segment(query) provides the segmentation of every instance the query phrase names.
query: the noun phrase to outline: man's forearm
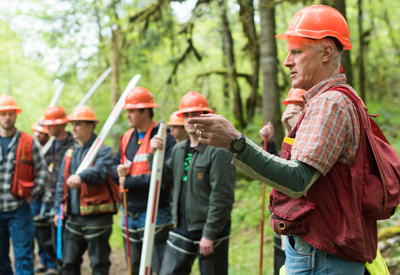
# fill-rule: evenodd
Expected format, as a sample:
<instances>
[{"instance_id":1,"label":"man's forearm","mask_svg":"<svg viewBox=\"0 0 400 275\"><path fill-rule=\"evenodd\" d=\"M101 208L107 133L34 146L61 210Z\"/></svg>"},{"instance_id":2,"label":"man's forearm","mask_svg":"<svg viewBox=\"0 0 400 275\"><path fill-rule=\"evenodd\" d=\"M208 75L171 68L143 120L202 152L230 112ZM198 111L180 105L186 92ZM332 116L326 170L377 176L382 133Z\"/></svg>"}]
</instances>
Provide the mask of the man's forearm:
<instances>
[{"instance_id":1,"label":"man's forearm","mask_svg":"<svg viewBox=\"0 0 400 275\"><path fill-rule=\"evenodd\" d=\"M312 185L316 181L321 173L314 168L304 163L297 161L286 160L268 153L249 139L246 139L247 144L244 152L236 155L232 162L252 177L257 180L272 187L289 196L295 198L301 197Z\"/></svg>"}]
</instances>

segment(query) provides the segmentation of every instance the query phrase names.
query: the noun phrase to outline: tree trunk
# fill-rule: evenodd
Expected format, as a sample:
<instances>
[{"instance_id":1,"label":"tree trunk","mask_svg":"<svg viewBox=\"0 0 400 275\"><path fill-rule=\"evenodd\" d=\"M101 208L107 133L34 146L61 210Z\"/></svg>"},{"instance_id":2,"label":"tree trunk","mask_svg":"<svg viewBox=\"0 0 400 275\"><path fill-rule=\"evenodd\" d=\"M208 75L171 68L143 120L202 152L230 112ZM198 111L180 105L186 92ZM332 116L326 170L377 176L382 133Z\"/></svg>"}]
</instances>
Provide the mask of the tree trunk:
<instances>
[{"instance_id":1,"label":"tree trunk","mask_svg":"<svg viewBox=\"0 0 400 275\"><path fill-rule=\"evenodd\" d=\"M247 123L251 122L253 117L256 105L259 77L260 58L259 47L259 42L258 37L256 31L254 19L254 5L252 0L239 0L240 9L239 13L243 28L244 33L248 40L247 49L250 55L252 68L251 83L251 92L246 102L247 119Z\"/></svg>"},{"instance_id":2,"label":"tree trunk","mask_svg":"<svg viewBox=\"0 0 400 275\"><path fill-rule=\"evenodd\" d=\"M343 67L344 71L345 75L346 73L347 83L352 86L353 86L353 79L352 66L350 54L350 51L346 50L347 51L343 51L341 63ZM335 8L346 18L346 7L345 0L322 0L321 3L322 4L334 7Z\"/></svg>"},{"instance_id":3,"label":"tree trunk","mask_svg":"<svg viewBox=\"0 0 400 275\"><path fill-rule=\"evenodd\" d=\"M275 130L275 140L279 148L283 138L283 129L281 121L281 116L280 103L277 79L278 79L278 73L277 69L278 65L277 54L277 50L275 36L275 9L273 0L260 0L259 6L261 22L260 41L260 56L263 79L263 94L262 98L263 116L264 125L270 121L273 125Z\"/></svg>"},{"instance_id":4,"label":"tree trunk","mask_svg":"<svg viewBox=\"0 0 400 275\"><path fill-rule=\"evenodd\" d=\"M246 128L246 124L243 118L243 110L241 97L239 84L238 83L236 67L234 51L234 45L228 19L227 14L226 0L220 0L219 4L221 12L222 28L224 43L225 47L224 50L225 54L228 58L228 77L230 82L230 86L233 92L233 102L234 106L233 110L235 118L239 123L242 128Z\"/></svg>"},{"instance_id":5,"label":"tree trunk","mask_svg":"<svg viewBox=\"0 0 400 275\"><path fill-rule=\"evenodd\" d=\"M359 40L359 60L358 64L359 76L360 85L359 87L359 91L358 91L361 98L363 99L364 103L366 103L365 77L364 58L364 41L363 36L364 38L363 27L363 21L362 4L362 0L358 0L358 20Z\"/></svg>"},{"instance_id":6,"label":"tree trunk","mask_svg":"<svg viewBox=\"0 0 400 275\"><path fill-rule=\"evenodd\" d=\"M222 77L222 86L223 96L224 106L230 106L229 93L229 81L226 77ZM225 41L223 33L221 33L222 39L222 49L223 53L222 58L222 64L223 68L227 68L228 66L227 56L225 54L225 50L226 46L225 45Z\"/></svg>"}]
</instances>

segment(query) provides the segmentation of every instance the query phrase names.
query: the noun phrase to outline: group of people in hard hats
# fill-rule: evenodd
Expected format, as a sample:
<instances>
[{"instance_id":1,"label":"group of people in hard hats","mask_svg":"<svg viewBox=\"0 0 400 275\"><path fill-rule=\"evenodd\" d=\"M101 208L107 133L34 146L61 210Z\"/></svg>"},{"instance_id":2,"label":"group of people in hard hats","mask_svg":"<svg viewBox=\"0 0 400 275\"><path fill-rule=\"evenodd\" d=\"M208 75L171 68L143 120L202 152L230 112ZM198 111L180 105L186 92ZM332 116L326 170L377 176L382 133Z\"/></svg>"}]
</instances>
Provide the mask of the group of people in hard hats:
<instances>
[{"instance_id":1,"label":"group of people in hard hats","mask_svg":"<svg viewBox=\"0 0 400 275\"><path fill-rule=\"evenodd\" d=\"M156 150L163 148L163 142L157 134L160 122L154 120L154 108L158 107L150 91L142 87L135 87L126 96L124 107L130 128L122 137L119 150L113 158L111 147L102 145L92 165L85 170L77 172L82 161L96 139L95 129L98 122L95 112L89 106L78 106L68 116L63 108L57 105L48 107L43 116L32 127L35 139L15 128L15 119L20 111L15 100L7 95L0 96L0 117L6 117L7 126L0 120L0 140L3 157L11 163L22 163L13 167L9 164L12 177L3 179L8 182L2 189L2 195L10 202L0 208L0 218L4 231L0 231L4 257L9 260L9 236L12 240L15 256L15 274L31 274L44 271L46 275L55 274L80 274L83 253L87 250L93 274L108 274L111 263L109 258L111 250L109 239L112 231L113 215L120 209L127 218L122 220L122 235L132 274L139 273L153 156ZM189 273L195 258L199 256L200 268L204 274L227 274L230 225L230 215L234 199L235 167L229 162L233 154L225 149L220 149L199 143L194 127L187 123L190 118L213 112L204 96L196 92L189 92L182 98L178 110L171 115L167 123L170 127L166 134L164 168L158 206L154 245L151 268L155 274L166 274ZM34 236L38 238L39 262L34 270L32 246ZM12 269L9 262L0 260L0 274L12 274ZM126 208L121 207L120 189L126 192ZM14 186L21 189L21 195L12 193ZM37 202L37 206L31 205L32 212L26 213L32 201ZM71 125L71 132L66 131L67 122ZM29 177L20 177L30 171ZM23 236L24 242L16 241Z\"/></svg>"},{"instance_id":2,"label":"group of people in hard hats","mask_svg":"<svg viewBox=\"0 0 400 275\"><path fill-rule=\"evenodd\" d=\"M342 51L351 49L348 26L344 17L336 10L325 5L308 6L296 13L286 32L276 37L288 41L288 51L284 65L289 68L293 87L284 103L288 106L281 118L287 134L284 140L280 157L266 152L239 131L222 116L214 114L205 97L198 92L188 92L180 101L179 110L171 115L165 144L157 133L160 123L154 120L154 108L158 107L150 91L142 87L133 88L126 98L124 107L130 128L122 137L119 150L114 158L110 147L103 145L91 166L80 172L79 167L96 138L94 131L98 122L93 110L86 106L77 107L68 117L61 106L50 106L33 130L44 132L45 125L49 135L54 136L50 149L43 156L39 142L15 128L16 117L21 111L13 98L7 95L0 95L0 274L13 274L9 257L9 241L11 237L15 258L15 270L17 274L33 274L33 221L29 204L43 195L37 225L41 224L41 217L50 217L63 240L56 245L62 252L49 249L52 245L45 241L39 242L58 269L48 261L41 262L40 268L50 274L80 274L83 253L87 250L93 274L108 274L110 265L110 250L109 239L112 230L113 216L121 206L120 190L126 193L123 209L122 232L127 260L132 274L138 274L139 270L146 216L155 213L146 213L153 160L156 150L165 148L165 154L151 267L153 274L190 274L194 260L198 258L201 274L227 274L231 214L234 198L235 165L256 179L274 188L270 198L271 226L278 235L284 235L285 274L365 274L365 262L372 262L377 255L376 220L368 219L358 210L363 195L355 191L355 184L361 180L358 171L366 160L356 158L359 142L366 137L360 134L360 124L355 106L347 95L357 93L346 82L346 76L340 73L340 58ZM273 141L273 126L268 124L260 130L261 137ZM51 237L37 226L39 241ZM65 131L66 122L71 124L71 133Z\"/></svg>"}]
</instances>

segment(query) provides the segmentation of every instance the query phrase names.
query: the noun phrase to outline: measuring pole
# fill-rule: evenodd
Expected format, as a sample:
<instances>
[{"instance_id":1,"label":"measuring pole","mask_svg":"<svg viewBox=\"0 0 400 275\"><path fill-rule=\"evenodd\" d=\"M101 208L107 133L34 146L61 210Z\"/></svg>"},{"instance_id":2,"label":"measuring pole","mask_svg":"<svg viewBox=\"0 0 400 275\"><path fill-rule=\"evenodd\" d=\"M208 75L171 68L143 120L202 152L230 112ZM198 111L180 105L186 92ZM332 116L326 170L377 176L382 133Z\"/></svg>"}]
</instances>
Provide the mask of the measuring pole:
<instances>
[{"instance_id":1,"label":"measuring pole","mask_svg":"<svg viewBox=\"0 0 400 275\"><path fill-rule=\"evenodd\" d=\"M85 95L83 99L76 106L76 107L81 106L83 106L90 98L102 83L109 74L111 72L111 68L108 68L97 80L94 84ZM53 144L54 136L51 136L47 143L42 147L41 152L44 156L46 154ZM61 88L59 87L56 92L49 106L54 106L58 100L59 97L64 86L64 83L62 83Z\"/></svg>"},{"instance_id":2,"label":"measuring pole","mask_svg":"<svg viewBox=\"0 0 400 275\"><path fill-rule=\"evenodd\" d=\"M77 105L76 107L83 106L91 97L98 88L103 82L110 73L113 70L110 68L108 68L97 80L94 84L85 95L82 99Z\"/></svg>"},{"instance_id":3,"label":"measuring pole","mask_svg":"<svg viewBox=\"0 0 400 275\"><path fill-rule=\"evenodd\" d=\"M58 86L58 87L49 105L49 107L51 106L55 106L62 92L65 85L63 82Z\"/></svg>"},{"instance_id":4,"label":"measuring pole","mask_svg":"<svg viewBox=\"0 0 400 275\"><path fill-rule=\"evenodd\" d=\"M108 118L100 132L82 161L75 174L79 174L90 166L96 157L99 150L109 132L116 121L120 113L125 102L125 99L129 92L131 90L135 87L138 82L140 78L140 75L135 75L130 81L129 83L116 104Z\"/></svg>"},{"instance_id":5,"label":"measuring pole","mask_svg":"<svg viewBox=\"0 0 400 275\"><path fill-rule=\"evenodd\" d=\"M154 243L154 235L156 224L158 207L162 173L163 168L165 151L166 139L166 124L162 122L159 127L157 135L161 137L163 142L163 149L157 149L154 155L152 169L151 174L150 187L147 206L145 229L144 233L142 250L140 268L139 275L150 275L150 271L153 247Z\"/></svg>"}]
</instances>

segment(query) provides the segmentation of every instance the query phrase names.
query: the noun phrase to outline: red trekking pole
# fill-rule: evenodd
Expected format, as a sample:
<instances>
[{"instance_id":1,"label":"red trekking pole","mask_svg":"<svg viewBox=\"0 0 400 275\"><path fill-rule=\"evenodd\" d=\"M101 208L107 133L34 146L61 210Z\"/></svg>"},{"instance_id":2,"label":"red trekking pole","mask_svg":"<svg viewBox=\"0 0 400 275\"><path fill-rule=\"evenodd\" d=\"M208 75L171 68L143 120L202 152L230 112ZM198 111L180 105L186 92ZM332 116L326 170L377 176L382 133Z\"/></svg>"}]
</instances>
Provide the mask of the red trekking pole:
<instances>
[{"instance_id":1,"label":"red trekking pole","mask_svg":"<svg viewBox=\"0 0 400 275\"><path fill-rule=\"evenodd\" d=\"M260 250L259 269L259 275L262 275L263 257L263 251L264 233L264 224L265 206L265 184L262 184L262 207L261 226L261 231L260 246ZM264 141L264 150L267 151L267 139L265 136Z\"/></svg>"}]
</instances>

